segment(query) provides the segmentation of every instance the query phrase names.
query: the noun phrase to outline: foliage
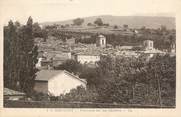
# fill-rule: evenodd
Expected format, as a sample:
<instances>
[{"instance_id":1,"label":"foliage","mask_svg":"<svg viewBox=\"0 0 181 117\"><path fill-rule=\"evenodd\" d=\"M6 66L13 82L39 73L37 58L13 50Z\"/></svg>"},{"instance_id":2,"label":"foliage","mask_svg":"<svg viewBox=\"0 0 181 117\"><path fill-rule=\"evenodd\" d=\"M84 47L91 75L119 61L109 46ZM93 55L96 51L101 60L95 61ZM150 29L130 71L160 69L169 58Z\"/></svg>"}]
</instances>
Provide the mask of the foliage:
<instances>
[{"instance_id":1,"label":"foliage","mask_svg":"<svg viewBox=\"0 0 181 117\"><path fill-rule=\"evenodd\" d=\"M33 21L31 17L29 17L29 18L26 25L21 26L18 24L14 25L12 21L9 22L8 26L5 26L4 29L4 61L4 72L5 70L4 77L4 86L7 87L14 89L15 89L29 93L32 91L34 84L34 82L35 74L37 70L35 67L35 65L37 61L37 46L34 45L33 34Z\"/></svg>"},{"instance_id":2,"label":"foliage","mask_svg":"<svg viewBox=\"0 0 181 117\"><path fill-rule=\"evenodd\" d=\"M82 67L80 63L72 59L68 59L70 60L67 60L62 64L55 68L55 69L66 70L72 73L72 72L76 74L80 74L78 73L81 71Z\"/></svg>"},{"instance_id":3,"label":"foliage","mask_svg":"<svg viewBox=\"0 0 181 117\"><path fill-rule=\"evenodd\" d=\"M18 89L18 88L17 84L18 86L19 76L19 72L17 70L19 69L20 65L19 61L20 55L20 43L18 41L18 36L16 32L17 29L16 28L11 20L10 19L8 26L4 27L4 86L6 87Z\"/></svg>"},{"instance_id":4,"label":"foliage","mask_svg":"<svg viewBox=\"0 0 181 117\"><path fill-rule=\"evenodd\" d=\"M158 85L154 87L156 87L158 91L159 101L160 105L164 104L164 101L163 103L162 99L166 99L168 100L172 99L175 99L176 83L176 60L175 56L173 57L172 57L168 55L164 56L156 56L150 60L150 61L147 67L147 76L150 76L150 80L155 80L157 84ZM173 101L170 105L174 105L175 104L174 100Z\"/></svg>"},{"instance_id":5,"label":"foliage","mask_svg":"<svg viewBox=\"0 0 181 117\"><path fill-rule=\"evenodd\" d=\"M79 101L84 102L96 102L97 100L98 95L96 89L93 87L86 89L84 88L85 87L79 86L75 89L73 89L68 93L64 95L61 95L59 96L59 100L64 101L68 101L73 102L77 101L81 102Z\"/></svg>"},{"instance_id":6,"label":"foliage","mask_svg":"<svg viewBox=\"0 0 181 117\"><path fill-rule=\"evenodd\" d=\"M118 26L116 25L115 24L114 29L118 29Z\"/></svg>"},{"instance_id":7,"label":"foliage","mask_svg":"<svg viewBox=\"0 0 181 117\"><path fill-rule=\"evenodd\" d=\"M77 18L73 20L73 24L78 26L82 25L82 24L84 21L85 20L81 18Z\"/></svg>"},{"instance_id":8,"label":"foliage","mask_svg":"<svg viewBox=\"0 0 181 117\"><path fill-rule=\"evenodd\" d=\"M48 96L48 94L41 93L33 91L32 91L30 96L32 100L37 101L45 101L49 100L50 96Z\"/></svg>"},{"instance_id":9,"label":"foliage","mask_svg":"<svg viewBox=\"0 0 181 117\"><path fill-rule=\"evenodd\" d=\"M88 26L92 26L93 24L89 22L87 25Z\"/></svg>"},{"instance_id":10,"label":"foliage","mask_svg":"<svg viewBox=\"0 0 181 117\"><path fill-rule=\"evenodd\" d=\"M132 58L120 57L113 59L115 60L111 60L112 58L106 56L103 60L98 63L99 67L98 69L99 77L99 81L96 86L98 91L99 96L99 100L103 102L108 102L129 103L152 104L165 105L162 99L167 100L167 102L172 99L175 99L175 65L175 57L171 57L168 55L164 56L156 56L149 61L147 62L142 58ZM173 100L166 104L172 106L176 103ZM143 87L145 88L140 88Z\"/></svg>"},{"instance_id":11,"label":"foliage","mask_svg":"<svg viewBox=\"0 0 181 117\"><path fill-rule=\"evenodd\" d=\"M89 86L93 86L97 84L98 80L98 73L96 69L95 68L91 68L85 65L82 66L82 71L80 72L80 76L78 77L86 79L88 87Z\"/></svg>"},{"instance_id":12,"label":"foliage","mask_svg":"<svg viewBox=\"0 0 181 117\"><path fill-rule=\"evenodd\" d=\"M97 26L102 26L104 24L101 18L97 18L94 22L94 24L99 25Z\"/></svg>"},{"instance_id":13,"label":"foliage","mask_svg":"<svg viewBox=\"0 0 181 117\"><path fill-rule=\"evenodd\" d=\"M41 29L41 28L38 23L39 22L35 22L32 27L33 29L33 37L39 37L44 39L45 42L48 36L46 29Z\"/></svg>"}]
</instances>

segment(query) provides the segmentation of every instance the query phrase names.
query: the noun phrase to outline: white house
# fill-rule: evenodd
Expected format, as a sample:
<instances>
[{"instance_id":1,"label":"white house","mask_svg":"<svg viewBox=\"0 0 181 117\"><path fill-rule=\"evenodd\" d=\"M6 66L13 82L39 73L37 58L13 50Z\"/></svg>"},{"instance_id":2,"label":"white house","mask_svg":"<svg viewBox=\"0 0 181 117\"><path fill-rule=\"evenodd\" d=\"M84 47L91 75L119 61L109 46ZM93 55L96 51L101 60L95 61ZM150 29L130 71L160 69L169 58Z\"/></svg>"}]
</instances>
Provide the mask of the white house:
<instances>
[{"instance_id":1,"label":"white house","mask_svg":"<svg viewBox=\"0 0 181 117\"><path fill-rule=\"evenodd\" d=\"M34 90L38 92L40 92L51 95L55 96L59 96L60 94L64 94L69 93L71 89L77 88L79 86L83 86L85 89L87 83L84 79L80 79L79 77L72 74L67 71L63 70L42 70L38 72L37 71L35 82Z\"/></svg>"},{"instance_id":2,"label":"white house","mask_svg":"<svg viewBox=\"0 0 181 117\"><path fill-rule=\"evenodd\" d=\"M77 61L81 63L81 64L88 63L94 64L98 61L100 61L100 55L96 54L82 54L80 53L75 55L77 56L75 57Z\"/></svg>"},{"instance_id":3,"label":"white house","mask_svg":"<svg viewBox=\"0 0 181 117\"><path fill-rule=\"evenodd\" d=\"M151 40L146 40L143 42L143 46L145 50L153 50L154 48L153 41Z\"/></svg>"}]
</instances>

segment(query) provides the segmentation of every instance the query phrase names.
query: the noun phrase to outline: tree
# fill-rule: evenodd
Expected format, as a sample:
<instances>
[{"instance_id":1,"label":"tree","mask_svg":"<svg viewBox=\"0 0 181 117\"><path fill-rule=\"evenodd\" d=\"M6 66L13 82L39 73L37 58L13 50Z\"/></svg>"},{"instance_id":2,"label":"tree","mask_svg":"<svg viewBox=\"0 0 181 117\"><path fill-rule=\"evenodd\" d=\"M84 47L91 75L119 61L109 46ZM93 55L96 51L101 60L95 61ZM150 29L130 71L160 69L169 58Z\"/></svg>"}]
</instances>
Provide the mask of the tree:
<instances>
[{"instance_id":1,"label":"tree","mask_svg":"<svg viewBox=\"0 0 181 117\"><path fill-rule=\"evenodd\" d=\"M129 27L127 26L129 25L125 24L122 26L127 29Z\"/></svg>"},{"instance_id":2,"label":"tree","mask_svg":"<svg viewBox=\"0 0 181 117\"><path fill-rule=\"evenodd\" d=\"M19 22L17 21L16 20L15 25L16 27L20 27L21 26Z\"/></svg>"},{"instance_id":3,"label":"tree","mask_svg":"<svg viewBox=\"0 0 181 117\"><path fill-rule=\"evenodd\" d=\"M45 43L48 37L48 31L47 33L46 29L42 29L41 32L42 36L44 40Z\"/></svg>"},{"instance_id":4,"label":"tree","mask_svg":"<svg viewBox=\"0 0 181 117\"><path fill-rule=\"evenodd\" d=\"M33 21L31 17L28 20L27 24L23 26L21 26L16 22L14 26L14 24L11 20L6 28L5 26L4 29L4 76L4 86L10 88L17 90L23 91L27 93L30 93L33 89L35 74L37 70L35 67L35 65L37 61L37 46L34 46L33 33L32 25Z\"/></svg>"},{"instance_id":5,"label":"tree","mask_svg":"<svg viewBox=\"0 0 181 117\"><path fill-rule=\"evenodd\" d=\"M36 37L42 37L41 28L38 23L37 21L35 24L34 22L32 29L33 27L33 36Z\"/></svg>"},{"instance_id":6,"label":"tree","mask_svg":"<svg viewBox=\"0 0 181 117\"><path fill-rule=\"evenodd\" d=\"M19 50L20 44L19 44L17 32L16 33L17 28L11 20L10 19L8 26L5 26L4 29L4 86L10 88L18 89L19 88L18 85L19 76L17 75L19 75L17 69L18 71L19 63L19 59L18 61L19 54Z\"/></svg>"},{"instance_id":7,"label":"tree","mask_svg":"<svg viewBox=\"0 0 181 117\"><path fill-rule=\"evenodd\" d=\"M115 24L114 29L118 29L118 26L116 25Z\"/></svg>"},{"instance_id":8,"label":"tree","mask_svg":"<svg viewBox=\"0 0 181 117\"><path fill-rule=\"evenodd\" d=\"M143 26L140 28L142 31L146 30L146 28L147 27Z\"/></svg>"},{"instance_id":9,"label":"tree","mask_svg":"<svg viewBox=\"0 0 181 117\"><path fill-rule=\"evenodd\" d=\"M167 27L165 25L161 25L160 27L161 31L167 31Z\"/></svg>"},{"instance_id":10,"label":"tree","mask_svg":"<svg viewBox=\"0 0 181 117\"><path fill-rule=\"evenodd\" d=\"M82 24L84 21L85 20L81 18L77 18L73 20L73 24L78 26L82 25Z\"/></svg>"},{"instance_id":11,"label":"tree","mask_svg":"<svg viewBox=\"0 0 181 117\"><path fill-rule=\"evenodd\" d=\"M161 107L164 103L166 103L169 101L168 106L169 105L175 105L175 101L174 102L168 100L173 99L175 100L175 92L176 88L175 89L176 83L176 59L174 55L174 57L168 56L170 55L166 55L164 56L156 56L150 60L150 61L147 67L147 75L150 76L150 79L154 80L156 85L155 86L158 92L158 103ZM166 99L164 102L163 99Z\"/></svg>"},{"instance_id":12,"label":"tree","mask_svg":"<svg viewBox=\"0 0 181 117\"><path fill-rule=\"evenodd\" d=\"M97 18L94 22L94 24L99 25L97 26L102 26L103 24L103 22L101 18Z\"/></svg>"},{"instance_id":13,"label":"tree","mask_svg":"<svg viewBox=\"0 0 181 117\"><path fill-rule=\"evenodd\" d=\"M104 23L106 24L102 24L105 26L109 26L109 23Z\"/></svg>"},{"instance_id":14,"label":"tree","mask_svg":"<svg viewBox=\"0 0 181 117\"><path fill-rule=\"evenodd\" d=\"M81 70L82 66L81 66L80 62L78 62L72 59L68 59L70 60L67 60L62 64L55 68L55 69L66 70L72 73L72 72L76 74L79 74Z\"/></svg>"},{"instance_id":15,"label":"tree","mask_svg":"<svg viewBox=\"0 0 181 117\"><path fill-rule=\"evenodd\" d=\"M89 22L87 25L88 26L92 26L93 24Z\"/></svg>"},{"instance_id":16,"label":"tree","mask_svg":"<svg viewBox=\"0 0 181 117\"><path fill-rule=\"evenodd\" d=\"M96 73L98 73L96 68L91 68L85 65L83 65L82 68L80 75L80 78L82 78L86 79L87 83L87 85L92 86L93 86L97 85L98 77L97 76L98 74Z\"/></svg>"},{"instance_id":17,"label":"tree","mask_svg":"<svg viewBox=\"0 0 181 117\"><path fill-rule=\"evenodd\" d=\"M123 25L124 31L127 31L128 27L128 25L126 24Z\"/></svg>"},{"instance_id":18,"label":"tree","mask_svg":"<svg viewBox=\"0 0 181 117\"><path fill-rule=\"evenodd\" d=\"M33 34L33 20L30 16L27 22L27 23L27 24L22 27L19 33L20 33L19 35L21 40L20 41L22 46L21 47L21 55L20 59L21 65L20 64L21 68L19 69L20 71L20 86L22 91L24 91L29 94L33 89L34 84L35 74L37 71L36 67L35 66L37 62L38 48L38 47L34 45Z\"/></svg>"}]
</instances>

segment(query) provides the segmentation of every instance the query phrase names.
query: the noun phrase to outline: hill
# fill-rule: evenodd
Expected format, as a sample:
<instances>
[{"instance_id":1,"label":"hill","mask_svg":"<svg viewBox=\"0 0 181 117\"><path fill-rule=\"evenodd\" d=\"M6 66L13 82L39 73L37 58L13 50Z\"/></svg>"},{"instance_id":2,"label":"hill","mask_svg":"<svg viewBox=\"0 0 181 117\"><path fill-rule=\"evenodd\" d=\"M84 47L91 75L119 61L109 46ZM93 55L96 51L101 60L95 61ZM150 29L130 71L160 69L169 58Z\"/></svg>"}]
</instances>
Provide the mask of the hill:
<instances>
[{"instance_id":1,"label":"hill","mask_svg":"<svg viewBox=\"0 0 181 117\"><path fill-rule=\"evenodd\" d=\"M83 26L86 26L88 22L93 23L97 17L102 19L104 23L109 23L111 25L117 25L121 26L125 24L127 24L132 28L139 28L143 26L145 26L149 28L154 28L154 29L158 28L162 25L164 25L169 29L175 29L175 18L173 17L157 16L118 16L107 15L103 15L99 16L83 17L84 21ZM48 25L59 24L63 25L68 24L72 24L72 21L73 19L69 20L61 21L52 22L48 22L40 23L42 25Z\"/></svg>"}]
</instances>

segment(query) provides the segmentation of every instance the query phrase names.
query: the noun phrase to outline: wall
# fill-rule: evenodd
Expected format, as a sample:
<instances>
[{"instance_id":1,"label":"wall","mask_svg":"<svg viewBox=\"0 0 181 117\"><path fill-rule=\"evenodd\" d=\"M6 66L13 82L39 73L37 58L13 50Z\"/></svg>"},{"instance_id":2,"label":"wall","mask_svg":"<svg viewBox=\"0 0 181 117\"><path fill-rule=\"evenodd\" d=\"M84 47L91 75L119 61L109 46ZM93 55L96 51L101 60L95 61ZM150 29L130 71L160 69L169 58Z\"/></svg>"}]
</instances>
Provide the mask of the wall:
<instances>
[{"instance_id":1,"label":"wall","mask_svg":"<svg viewBox=\"0 0 181 117\"><path fill-rule=\"evenodd\" d=\"M96 63L94 62L100 61L100 56L96 55L95 56L93 55L77 55L77 61L78 61L82 64L84 64L86 61L87 63L91 62Z\"/></svg>"},{"instance_id":2,"label":"wall","mask_svg":"<svg viewBox=\"0 0 181 117\"><path fill-rule=\"evenodd\" d=\"M146 40L146 42L145 40L143 44L145 49L146 50L152 50L154 48L153 43L153 41Z\"/></svg>"},{"instance_id":3,"label":"wall","mask_svg":"<svg viewBox=\"0 0 181 117\"><path fill-rule=\"evenodd\" d=\"M59 96L60 94L64 94L70 92L71 89L76 88L76 87L81 85L86 88L86 83L82 82L79 80L75 78L71 78L73 77L64 73L62 73L49 80L48 85L48 90L51 94L55 96Z\"/></svg>"}]
</instances>

